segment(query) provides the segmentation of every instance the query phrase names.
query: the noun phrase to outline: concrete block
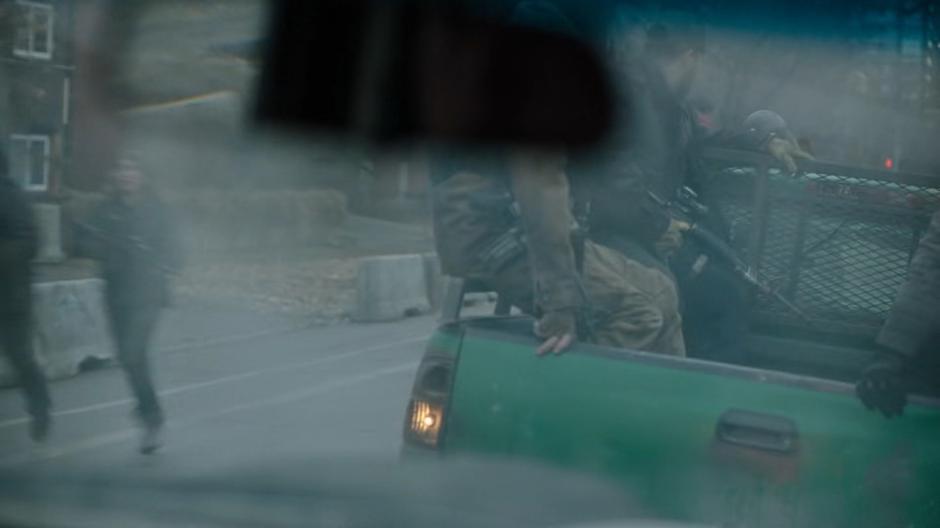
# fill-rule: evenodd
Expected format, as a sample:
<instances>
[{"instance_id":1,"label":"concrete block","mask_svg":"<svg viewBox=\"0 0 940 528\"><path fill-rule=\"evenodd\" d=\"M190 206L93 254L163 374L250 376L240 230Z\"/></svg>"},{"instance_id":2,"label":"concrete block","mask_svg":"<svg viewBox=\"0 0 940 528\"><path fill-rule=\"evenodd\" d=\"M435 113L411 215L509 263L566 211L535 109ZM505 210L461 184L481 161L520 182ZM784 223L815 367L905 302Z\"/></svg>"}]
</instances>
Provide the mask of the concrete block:
<instances>
[{"instance_id":1,"label":"concrete block","mask_svg":"<svg viewBox=\"0 0 940 528\"><path fill-rule=\"evenodd\" d=\"M104 302L104 282L98 278L80 280L49 282L34 285L34 304L36 336L38 343L37 352L48 376L53 379L74 375L82 361L91 358L104 359L112 356L108 324Z\"/></svg>"},{"instance_id":2,"label":"concrete block","mask_svg":"<svg viewBox=\"0 0 940 528\"><path fill-rule=\"evenodd\" d=\"M467 292L463 298L463 306L476 306L496 302L497 298L496 294L492 292Z\"/></svg>"},{"instance_id":3,"label":"concrete block","mask_svg":"<svg viewBox=\"0 0 940 528\"><path fill-rule=\"evenodd\" d=\"M62 233L61 210L60 206L53 204L34 204L33 209L38 232L39 246L35 261L43 263L51 263L63 261L65 257L62 247Z\"/></svg>"},{"instance_id":4,"label":"concrete block","mask_svg":"<svg viewBox=\"0 0 940 528\"><path fill-rule=\"evenodd\" d=\"M430 310L427 289L423 255L413 255L381 256L360 259L358 264L356 305L354 309L355 320L371 322L396 320L406 316L426 313Z\"/></svg>"},{"instance_id":5,"label":"concrete block","mask_svg":"<svg viewBox=\"0 0 940 528\"><path fill-rule=\"evenodd\" d=\"M53 379L65 378L77 374L81 363L91 358L105 360L112 356L109 334L103 299L103 282L99 279L83 279L85 280L57 281L33 285L34 303L34 351L48 378ZM0 386L8 386L15 383L15 376L4 358L0 363Z\"/></svg>"}]
</instances>

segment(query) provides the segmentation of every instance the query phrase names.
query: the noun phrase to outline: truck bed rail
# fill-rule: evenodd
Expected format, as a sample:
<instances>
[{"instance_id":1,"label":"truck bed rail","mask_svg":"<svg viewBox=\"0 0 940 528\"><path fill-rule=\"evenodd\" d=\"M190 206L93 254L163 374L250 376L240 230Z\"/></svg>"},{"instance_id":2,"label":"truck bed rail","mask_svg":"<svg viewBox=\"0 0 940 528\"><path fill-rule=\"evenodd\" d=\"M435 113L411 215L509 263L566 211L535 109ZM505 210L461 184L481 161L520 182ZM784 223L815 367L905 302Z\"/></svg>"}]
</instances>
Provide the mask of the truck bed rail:
<instances>
[{"instance_id":1,"label":"truck bed rail","mask_svg":"<svg viewBox=\"0 0 940 528\"><path fill-rule=\"evenodd\" d=\"M776 289L810 315L818 325L829 332L863 338L873 337L881 326L906 275L909 262L932 213L940 209L940 177L846 166L818 161L800 161L800 172L791 176L777 169L773 159L763 154L722 149L710 149L705 151L704 187L708 187L713 202L729 225L733 245L753 267L770 279ZM807 324L770 299L757 295L752 299L754 324L795 327L809 331Z\"/></svg>"}]
</instances>

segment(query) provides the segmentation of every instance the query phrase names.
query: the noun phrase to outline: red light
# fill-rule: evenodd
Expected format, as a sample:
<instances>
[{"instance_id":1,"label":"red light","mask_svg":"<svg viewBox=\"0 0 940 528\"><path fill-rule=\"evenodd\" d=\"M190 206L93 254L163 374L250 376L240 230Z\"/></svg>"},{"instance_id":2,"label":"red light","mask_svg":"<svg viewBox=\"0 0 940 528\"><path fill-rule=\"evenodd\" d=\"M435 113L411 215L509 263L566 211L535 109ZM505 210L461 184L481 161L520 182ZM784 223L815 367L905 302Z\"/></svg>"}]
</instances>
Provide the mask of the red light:
<instances>
[{"instance_id":1,"label":"red light","mask_svg":"<svg viewBox=\"0 0 940 528\"><path fill-rule=\"evenodd\" d=\"M894 167L894 163L892 158L888 157L889 158L885 158L884 165L885 168L890 170Z\"/></svg>"}]
</instances>

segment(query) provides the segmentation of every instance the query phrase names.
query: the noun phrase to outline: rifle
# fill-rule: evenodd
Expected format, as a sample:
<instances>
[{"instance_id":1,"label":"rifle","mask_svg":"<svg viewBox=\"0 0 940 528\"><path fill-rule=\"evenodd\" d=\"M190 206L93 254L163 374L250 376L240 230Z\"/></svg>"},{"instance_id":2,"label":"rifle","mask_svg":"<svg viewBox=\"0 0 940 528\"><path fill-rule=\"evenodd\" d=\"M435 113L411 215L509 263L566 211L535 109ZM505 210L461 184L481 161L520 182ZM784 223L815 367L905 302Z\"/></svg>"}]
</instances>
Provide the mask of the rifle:
<instances>
[{"instance_id":1,"label":"rifle","mask_svg":"<svg viewBox=\"0 0 940 528\"><path fill-rule=\"evenodd\" d=\"M765 295L769 296L812 326L813 321L805 312L771 286L759 273L748 264L722 239L699 224L697 220L706 216L709 212L708 207L697 200L698 196L693 190L687 187L683 187L678 191L676 200L672 202L667 202L651 191L648 191L650 198L659 205L689 223L691 227L687 232L687 236L697 241L705 250L708 254L725 263L733 272L736 277L750 287ZM696 263L697 271L703 266Z\"/></svg>"}]
</instances>

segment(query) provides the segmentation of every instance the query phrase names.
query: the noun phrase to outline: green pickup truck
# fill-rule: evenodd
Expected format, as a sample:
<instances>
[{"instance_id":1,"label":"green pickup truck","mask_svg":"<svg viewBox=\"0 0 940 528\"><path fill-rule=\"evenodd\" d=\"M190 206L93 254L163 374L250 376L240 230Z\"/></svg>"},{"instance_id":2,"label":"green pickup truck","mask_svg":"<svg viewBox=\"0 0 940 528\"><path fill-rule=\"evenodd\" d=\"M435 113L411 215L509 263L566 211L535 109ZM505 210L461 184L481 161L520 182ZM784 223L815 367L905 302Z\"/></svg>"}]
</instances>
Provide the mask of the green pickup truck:
<instances>
[{"instance_id":1,"label":"green pickup truck","mask_svg":"<svg viewBox=\"0 0 940 528\"><path fill-rule=\"evenodd\" d=\"M763 272L788 265L773 260L794 255L794 244L814 245L813 238L830 237L828 246L801 270L787 269L781 289L818 321L812 328L799 328L799 319L786 319L769 299L753 298L748 364L732 364L579 344L562 356L536 357L531 318L509 314L460 317L464 294L477 286L452 279L445 296L442 323L431 338L416 377L404 427L405 453L428 452L518 457L605 475L621 482L657 518L709 523L720 526L809 526L940 527L940 400L928 394L913 396L903 418L889 420L865 409L855 396L852 382L871 355L869 344L901 281L926 210L865 203L862 217L853 193L819 196L815 185L791 185L789 197L775 195L774 172L759 160L719 152L718 160L736 170L715 170L715 181L738 178L741 164L757 164L746 199L726 206L739 211L749 208L750 233L740 241L742 253ZM840 281L827 280L815 266L859 243L884 249L884 256L872 249L870 262ZM862 179L895 186L902 174L868 174ZM846 302L858 279L870 282L859 302ZM787 251L768 251L780 236L787 240ZM856 185L860 178L841 168L846 186ZM842 214L835 236L827 229L833 216ZM818 174L803 174L791 183L818 181ZM871 233L889 233L881 244ZM830 173L839 168L819 165Z\"/></svg>"}]
</instances>

